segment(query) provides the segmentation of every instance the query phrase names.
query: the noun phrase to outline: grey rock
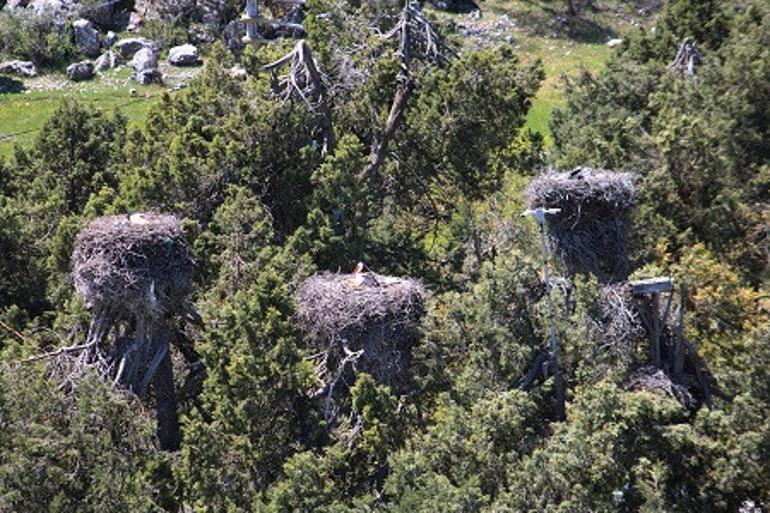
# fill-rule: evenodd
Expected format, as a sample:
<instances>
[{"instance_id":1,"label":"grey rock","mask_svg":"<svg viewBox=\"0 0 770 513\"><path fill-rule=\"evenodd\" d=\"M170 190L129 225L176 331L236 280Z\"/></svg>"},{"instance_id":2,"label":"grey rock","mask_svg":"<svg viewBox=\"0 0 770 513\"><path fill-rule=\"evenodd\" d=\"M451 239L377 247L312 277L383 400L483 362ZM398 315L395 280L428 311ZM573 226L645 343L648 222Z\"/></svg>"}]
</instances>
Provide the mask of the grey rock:
<instances>
[{"instance_id":1,"label":"grey rock","mask_svg":"<svg viewBox=\"0 0 770 513\"><path fill-rule=\"evenodd\" d=\"M28 6L29 2L28 0L11 0L7 2L7 4L10 9L22 8L26 8Z\"/></svg>"},{"instance_id":2,"label":"grey rock","mask_svg":"<svg viewBox=\"0 0 770 513\"><path fill-rule=\"evenodd\" d=\"M606 45L611 48L619 46L623 44L624 40L625 39L619 38L615 38L608 41L607 41Z\"/></svg>"},{"instance_id":3,"label":"grey rock","mask_svg":"<svg viewBox=\"0 0 770 513\"><path fill-rule=\"evenodd\" d=\"M91 79L94 75L94 64L90 61L83 61L69 65L66 71L68 78L73 81L82 81Z\"/></svg>"},{"instance_id":4,"label":"grey rock","mask_svg":"<svg viewBox=\"0 0 770 513\"><path fill-rule=\"evenodd\" d=\"M242 38L246 31L245 24L239 20L234 20L227 24L223 31L222 36L228 49L232 51L238 51L243 50L245 46L242 40Z\"/></svg>"},{"instance_id":5,"label":"grey rock","mask_svg":"<svg viewBox=\"0 0 770 513\"><path fill-rule=\"evenodd\" d=\"M158 47L156 43L150 40L143 38L128 38L119 40L114 46L120 57L126 60L130 60L140 49L151 49L155 52L157 52Z\"/></svg>"},{"instance_id":6,"label":"grey rock","mask_svg":"<svg viewBox=\"0 0 770 513\"><path fill-rule=\"evenodd\" d=\"M39 72L33 62L29 61L12 60L0 63L0 74L12 74L25 77L35 77Z\"/></svg>"},{"instance_id":7,"label":"grey rock","mask_svg":"<svg viewBox=\"0 0 770 513\"><path fill-rule=\"evenodd\" d=\"M143 85L147 85L153 83L162 83L162 73L156 68L152 68L154 69L150 69L137 72L133 75L134 80L138 82Z\"/></svg>"},{"instance_id":8,"label":"grey rock","mask_svg":"<svg viewBox=\"0 0 770 513\"><path fill-rule=\"evenodd\" d=\"M74 6L72 0L31 0L28 6L31 7L38 16L51 16L58 23L62 23L72 14L71 12Z\"/></svg>"},{"instance_id":9,"label":"grey rock","mask_svg":"<svg viewBox=\"0 0 770 513\"><path fill-rule=\"evenodd\" d=\"M111 48L118 40L118 36L112 31L108 31L104 38L102 42L104 47L107 48Z\"/></svg>"},{"instance_id":10,"label":"grey rock","mask_svg":"<svg viewBox=\"0 0 770 513\"><path fill-rule=\"evenodd\" d=\"M101 0L97 2L90 2L91 5L83 6L80 10L80 16L90 20L104 30L112 29L119 30L124 29L127 25L134 6L134 0Z\"/></svg>"},{"instance_id":11,"label":"grey rock","mask_svg":"<svg viewBox=\"0 0 770 513\"><path fill-rule=\"evenodd\" d=\"M183 45L174 47L169 50L168 62L172 65L179 66L187 66L196 64L199 62L198 55L198 51L196 47L190 44Z\"/></svg>"},{"instance_id":12,"label":"grey rock","mask_svg":"<svg viewBox=\"0 0 770 513\"><path fill-rule=\"evenodd\" d=\"M100 56L95 62L94 64L96 71L103 71L117 67L117 55L112 50L108 50Z\"/></svg>"},{"instance_id":13,"label":"grey rock","mask_svg":"<svg viewBox=\"0 0 770 513\"><path fill-rule=\"evenodd\" d=\"M90 21L82 18L77 20L73 23L73 27L76 45L82 53L90 57L94 57L99 55L100 49L99 32L95 29L93 23Z\"/></svg>"},{"instance_id":14,"label":"grey rock","mask_svg":"<svg viewBox=\"0 0 770 513\"><path fill-rule=\"evenodd\" d=\"M157 68L158 64L157 54L153 48L142 48L134 54L131 64L136 73L140 72L155 69Z\"/></svg>"}]
</instances>

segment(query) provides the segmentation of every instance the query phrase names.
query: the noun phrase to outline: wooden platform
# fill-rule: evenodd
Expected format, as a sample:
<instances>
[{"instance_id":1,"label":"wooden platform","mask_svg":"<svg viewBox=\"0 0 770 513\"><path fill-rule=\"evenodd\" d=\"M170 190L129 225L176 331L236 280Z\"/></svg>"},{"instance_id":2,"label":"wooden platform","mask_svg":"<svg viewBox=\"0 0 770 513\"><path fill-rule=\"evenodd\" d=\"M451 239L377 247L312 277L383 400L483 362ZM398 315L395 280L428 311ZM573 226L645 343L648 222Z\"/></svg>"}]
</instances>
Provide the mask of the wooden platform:
<instances>
[{"instance_id":1,"label":"wooden platform","mask_svg":"<svg viewBox=\"0 0 770 513\"><path fill-rule=\"evenodd\" d=\"M632 295L658 294L664 292L669 292L673 290L673 280L669 277L655 277L631 282L632 290Z\"/></svg>"}]
</instances>

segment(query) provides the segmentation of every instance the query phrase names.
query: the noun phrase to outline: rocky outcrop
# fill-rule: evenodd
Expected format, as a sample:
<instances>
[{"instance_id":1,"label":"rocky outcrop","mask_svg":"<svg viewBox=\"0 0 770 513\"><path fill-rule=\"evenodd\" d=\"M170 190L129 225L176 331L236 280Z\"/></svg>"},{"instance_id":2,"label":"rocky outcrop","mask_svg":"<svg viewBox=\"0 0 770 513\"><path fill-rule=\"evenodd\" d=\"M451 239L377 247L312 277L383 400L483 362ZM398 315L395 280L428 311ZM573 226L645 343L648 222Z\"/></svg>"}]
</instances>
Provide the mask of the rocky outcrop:
<instances>
[{"instance_id":1,"label":"rocky outcrop","mask_svg":"<svg viewBox=\"0 0 770 513\"><path fill-rule=\"evenodd\" d=\"M69 66L66 71L69 79L73 81L79 81L90 80L94 75L94 64L90 61L80 61L82 62L75 63Z\"/></svg>"},{"instance_id":2,"label":"rocky outcrop","mask_svg":"<svg viewBox=\"0 0 770 513\"><path fill-rule=\"evenodd\" d=\"M102 0L97 2L89 2L96 5L88 5L81 8L80 12L80 16L91 21L104 30L113 29L118 30L122 30L128 25L130 16L133 10L135 4L134 0Z\"/></svg>"},{"instance_id":3,"label":"rocky outcrop","mask_svg":"<svg viewBox=\"0 0 770 513\"><path fill-rule=\"evenodd\" d=\"M137 82L143 85L148 85L154 83L162 84L163 80L163 77L161 72L156 68L135 73L133 77Z\"/></svg>"},{"instance_id":4,"label":"rocky outcrop","mask_svg":"<svg viewBox=\"0 0 770 513\"><path fill-rule=\"evenodd\" d=\"M188 44L174 47L169 50L168 62L172 65L177 66L188 66L197 64L199 61L197 48L194 45Z\"/></svg>"},{"instance_id":5,"label":"rocky outcrop","mask_svg":"<svg viewBox=\"0 0 770 513\"><path fill-rule=\"evenodd\" d=\"M162 83L162 75L158 69L157 51L153 48L149 48L145 47L137 51L134 55L131 64L134 70L133 78L138 82L145 85L155 82Z\"/></svg>"},{"instance_id":6,"label":"rocky outcrop","mask_svg":"<svg viewBox=\"0 0 770 513\"><path fill-rule=\"evenodd\" d=\"M95 61L94 66L97 71L103 71L117 67L117 56L114 51L108 50L104 53Z\"/></svg>"},{"instance_id":7,"label":"rocky outcrop","mask_svg":"<svg viewBox=\"0 0 770 513\"><path fill-rule=\"evenodd\" d=\"M11 74L24 77L35 77L39 72L33 62L29 61L12 60L0 63L0 74Z\"/></svg>"},{"instance_id":8,"label":"rocky outcrop","mask_svg":"<svg viewBox=\"0 0 770 513\"><path fill-rule=\"evenodd\" d=\"M115 43L114 48L123 60L131 60L137 52L143 49L148 49L155 53L158 51L158 45L153 41L143 38L125 38L127 39L122 39Z\"/></svg>"},{"instance_id":9,"label":"rocky outcrop","mask_svg":"<svg viewBox=\"0 0 770 513\"><path fill-rule=\"evenodd\" d=\"M99 33L94 27L93 23L86 19L77 19L73 24L73 28L76 46L85 56L94 57L99 55L101 44L100 46Z\"/></svg>"}]
</instances>

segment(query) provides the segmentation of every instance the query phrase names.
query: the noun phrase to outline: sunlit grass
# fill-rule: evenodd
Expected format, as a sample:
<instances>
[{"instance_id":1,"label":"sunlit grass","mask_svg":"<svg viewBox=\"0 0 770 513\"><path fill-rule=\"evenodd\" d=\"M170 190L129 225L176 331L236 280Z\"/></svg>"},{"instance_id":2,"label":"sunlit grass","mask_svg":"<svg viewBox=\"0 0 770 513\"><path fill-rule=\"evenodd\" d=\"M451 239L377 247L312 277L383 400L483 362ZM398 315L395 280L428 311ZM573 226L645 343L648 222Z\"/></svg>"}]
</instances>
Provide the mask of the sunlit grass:
<instances>
[{"instance_id":1,"label":"sunlit grass","mask_svg":"<svg viewBox=\"0 0 770 513\"><path fill-rule=\"evenodd\" d=\"M26 83L27 89L21 92L0 94L0 159L12 155L14 145L28 146L35 138L50 116L64 99L73 99L95 108L107 111L118 109L128 118L130 124L137 124L143 121L150 106L165 89L159 86L140 86L129 80L129 70L123 69L114 71L88 82L75 83L69 82L62 75L44 75ZM136 95L131 94L131 89L137 89Z\"/></svg>"}]
</instances>

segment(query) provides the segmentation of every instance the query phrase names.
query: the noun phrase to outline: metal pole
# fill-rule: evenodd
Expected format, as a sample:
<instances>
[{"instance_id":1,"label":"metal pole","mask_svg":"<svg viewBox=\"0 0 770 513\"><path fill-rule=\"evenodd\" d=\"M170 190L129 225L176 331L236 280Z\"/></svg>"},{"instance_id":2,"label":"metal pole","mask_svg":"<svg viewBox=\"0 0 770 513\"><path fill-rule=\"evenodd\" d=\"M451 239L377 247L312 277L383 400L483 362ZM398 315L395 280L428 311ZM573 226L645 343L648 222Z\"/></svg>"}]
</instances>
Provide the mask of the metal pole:
<instances>
[{"instance_id":1,"label":"metal pole","mask_svg":"<svg viewBox=\"0 0 770 513\"><path fill-rule=\"evenodd\" d=\"M555 310L552 297L552 291L549 267L548 265L549 249L547 240L545 223L540 223L540 230L543 258L544 279L546 284L549 322L550 348L550 359L549 366L552 370L554 377L554 382L556 398L555 411L555 416L557 420L564 420L565 416L564 407L565 400L563 379L559 364L559 348L555 332Z\"/></svg>"},{"instance_id":2,"label":"metal pole","mask_svg":"<svg viewBox=\"0 0 770 513\"><path fill-rule=\"evenodd\" d=\"M544 278L546 285L546 290L548 307L549 325L550 353L549 366L554 376L554 383L556 399L555 410L555 418L560 421L565 419L565 398L563 378L559 365L559 349L555 331L555 310L552 298L552 291L549 266L548 267L549 251L549 247L546 235L545 216L559 213L561 209L550 209L537 208L537 209L524 211L521 216L534 216L540 226L540 234L542 249Z\"/></svg>"}]
</instances>

